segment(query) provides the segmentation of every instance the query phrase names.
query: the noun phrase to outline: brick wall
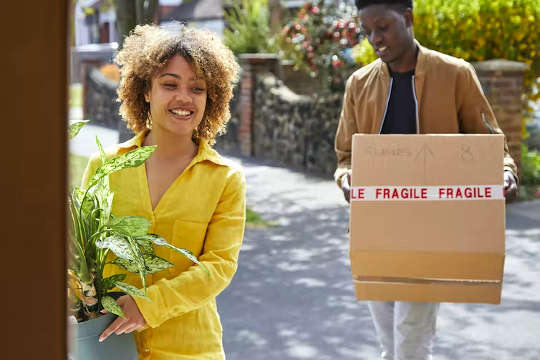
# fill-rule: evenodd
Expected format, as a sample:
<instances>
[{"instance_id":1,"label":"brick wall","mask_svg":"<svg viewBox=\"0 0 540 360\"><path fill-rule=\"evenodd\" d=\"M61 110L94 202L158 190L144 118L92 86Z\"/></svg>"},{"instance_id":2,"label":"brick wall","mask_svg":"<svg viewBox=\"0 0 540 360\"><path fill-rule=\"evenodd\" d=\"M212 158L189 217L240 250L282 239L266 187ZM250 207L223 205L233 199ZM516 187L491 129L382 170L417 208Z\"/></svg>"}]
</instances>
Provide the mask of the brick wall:
<instances>
[{"instance_id":1,"label":"brick wall","mask_svg":"<svg viewBox=\"0 0 540 360\"><path fill-rule=\"evenodd\" d=\"M488 100L491 105L498 122L507 139L510 152L520 169L521 158L522 128L523 111L525 106L523 78L524 72L528 70L528 65L518 62L503 60L488 60L490 61L478 62L473 64Z\"/></svg>"},{"instance_id":2,"label":"brick wall","mask_svg":"<svg viewBox=\"0 0 540 360\"><path fill-rule=\"evenodd\" d=\"M278 56L274 54L242 54L239 58L242 71L240 89L240 119L238 129L238 137L240 153L245 156L249 156L253 155L252 146L252 122L256 101L254 97L255 93L255 79L257 73L269 71L275 74L279 73L279 63Z\"/></svg>"}]
</instances>

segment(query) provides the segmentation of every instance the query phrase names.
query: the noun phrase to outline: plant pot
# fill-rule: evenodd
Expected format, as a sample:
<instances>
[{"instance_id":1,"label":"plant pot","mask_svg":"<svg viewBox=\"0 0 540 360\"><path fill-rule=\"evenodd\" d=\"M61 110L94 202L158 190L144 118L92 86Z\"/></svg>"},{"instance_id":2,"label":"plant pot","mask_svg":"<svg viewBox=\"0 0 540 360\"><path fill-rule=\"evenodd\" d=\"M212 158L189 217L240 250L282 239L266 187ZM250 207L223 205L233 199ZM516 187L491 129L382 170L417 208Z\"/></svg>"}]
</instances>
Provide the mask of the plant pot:
<instances>
[{"instance_id":1,"label":"plant pot","mask_svg":"<svg viewBox=\"0 0 540 360\"><path fill-rule=\"evenodd\" d=\"M100 343L98 340L99 336L115 319L116 315L108 313L97 318L72 325L73 335L73 347L68 360L101 360L105 359L124 360L138 360L138 355L134 337L132 333L119 335L112 334L104 341Z\"/></svg>"}]
</instances>

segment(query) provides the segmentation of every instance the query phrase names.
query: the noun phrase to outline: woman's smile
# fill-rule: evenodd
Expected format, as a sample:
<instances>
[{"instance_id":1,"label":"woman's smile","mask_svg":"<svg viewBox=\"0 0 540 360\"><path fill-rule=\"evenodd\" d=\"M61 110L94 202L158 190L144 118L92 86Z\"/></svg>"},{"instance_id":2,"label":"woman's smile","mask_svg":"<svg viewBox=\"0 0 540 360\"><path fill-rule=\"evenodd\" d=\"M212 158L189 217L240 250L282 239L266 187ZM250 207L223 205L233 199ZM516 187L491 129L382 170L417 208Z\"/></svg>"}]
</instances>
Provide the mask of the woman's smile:
<instances>
[{"instance_id":1,"label":"woman's smile","mask_svg":"<svg viewBox=\"0 0 540 360\"><path fill-rule=\"evenodd\" d=\"M163 131L187 138L191 140L193 133L197 128L201 122L205 112L207 95L206 86L206 82L196 73L193 65L180 55L172 56L162 71L155 76L152 80L151 90L146 94L147 101L150 103L152 126L152 130L160 132Z\"/></svg>"},{"instance_id":2,"label":"woman's smile","mask_svg":"<svg viewBox=\"0 0 540 360\"><path fill-rule=\"evenodd\" d=\"M173 109L169 109L169 111L173 116L175 118L179 120L191 120L193 116L194 112L195 111L185 109L177 108Z\"/></svg>"}]
</instances>

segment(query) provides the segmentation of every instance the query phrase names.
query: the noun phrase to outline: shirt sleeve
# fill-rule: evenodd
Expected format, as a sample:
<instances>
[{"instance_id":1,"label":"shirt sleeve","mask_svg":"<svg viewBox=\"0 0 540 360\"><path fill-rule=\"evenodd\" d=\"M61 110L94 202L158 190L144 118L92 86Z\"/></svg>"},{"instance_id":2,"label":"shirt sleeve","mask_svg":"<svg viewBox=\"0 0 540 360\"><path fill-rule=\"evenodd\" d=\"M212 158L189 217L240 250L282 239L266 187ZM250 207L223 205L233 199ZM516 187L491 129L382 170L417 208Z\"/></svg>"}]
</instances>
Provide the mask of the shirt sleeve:
<instances>
[{"instance_id":1,"label":"shirt sleeve","mask_svg":"<svg viewBox=\"0 0 540 360\"><path fill-rule=\"evenodd\" d=\"M147 288L147 296L150 300L138 297L134 298L149 327L156 327L168 320L194 310L213 300L230 282L237 268L237 261L244 233L245 219L245 180L243 174L236 169L229 178L213 215L209 223L202 253L198 260L209 270L209 274L199 265L192 266L186 271L171 279L162 279Z\"/></svg>"},{"instance_id":2,"label":"shirt sleeve","mask_svg":"<svg viewBox=\"0 0 540 360\"><path fill-rule=\"evenodd\" d=\"M351 171L351 157L352 137L357 131L357 125L354 99L352 87L353 78L351 76L347 82L343 99L343 103L335 139L335 148L337 159L337 168L334 174L334 178L338 186L341 187L342 177Z\"/></svg>"},{"instance_id":3,"label":"shirt sleeve","mask_svg":"<svg viewBox=\"0 0 540 360\"><path fill-rule=\"evenodd\" d=\"M460 93L458 113L460 123L460 127L464 133L479 134L486 133L503 134L498 124L494 114L484 94L480 83L472 66L468 62L459 80L463 84L459 87L467 90ZM516 165L509 152L506 138L505 136L504 147L504 170L512 172L517 182L518 178Z\"/></svg>"}]
</instances>

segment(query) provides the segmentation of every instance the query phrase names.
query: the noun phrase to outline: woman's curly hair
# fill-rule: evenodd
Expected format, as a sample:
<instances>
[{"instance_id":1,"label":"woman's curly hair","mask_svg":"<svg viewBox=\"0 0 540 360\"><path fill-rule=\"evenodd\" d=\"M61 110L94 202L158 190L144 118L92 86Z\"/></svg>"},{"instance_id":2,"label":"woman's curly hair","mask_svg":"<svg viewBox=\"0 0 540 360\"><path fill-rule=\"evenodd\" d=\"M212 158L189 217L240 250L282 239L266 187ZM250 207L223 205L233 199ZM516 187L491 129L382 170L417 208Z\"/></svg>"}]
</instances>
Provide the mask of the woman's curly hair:
<instances>
[{"instance_id":1,"label":"woman's curly hair","mask_svg":"<svg viewBox=\"0 0 540 360\"><path fill-rule=\"evenodd\" d=\"M130 129L137 133L145 129L151 105L145 101L145 95L151 88L152 79L167 63L169 59L176 55L180 55L193 65L196 73L206 81L207 89L207 99L205 113L201 122L193 134L194 140L205 139L212 145L215 141L215 137L225 132L225 127L230 118L229 103L233 95L233 86L237 82L239 67L232 52L221 41L217 36L209 31L194 29L181 25L180 31L173 32L154 25L138 25L125 40L122 49L117 55L116 60L120 67L121 78L118 90L119 101L121 101L120 113Z\"/></svg>"}]
</instances>

